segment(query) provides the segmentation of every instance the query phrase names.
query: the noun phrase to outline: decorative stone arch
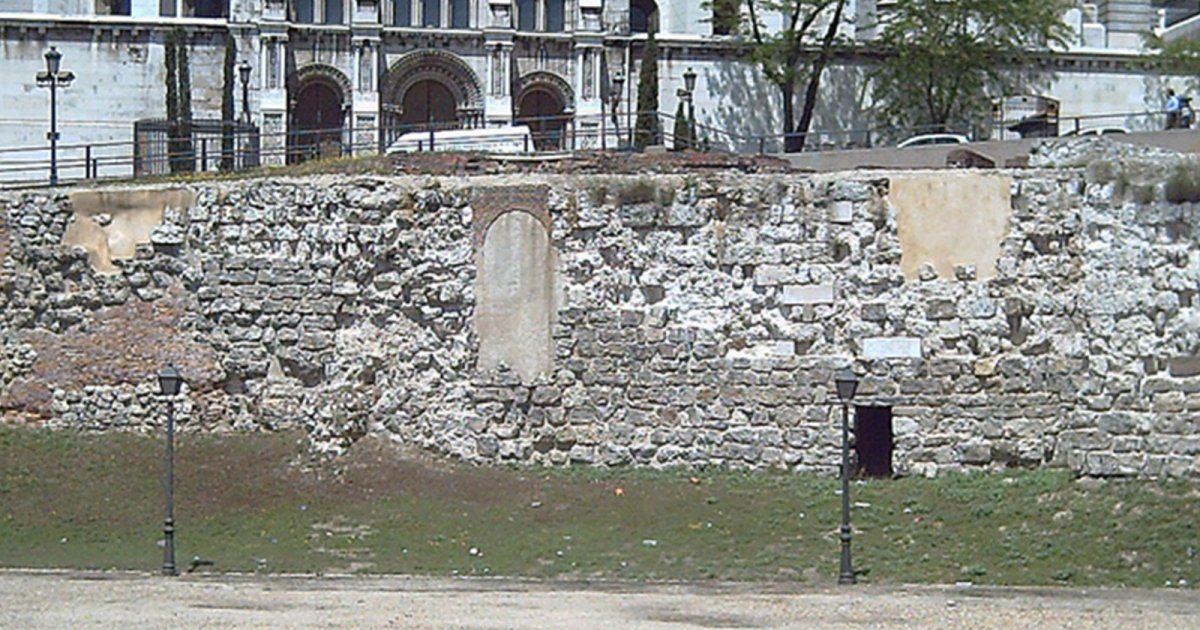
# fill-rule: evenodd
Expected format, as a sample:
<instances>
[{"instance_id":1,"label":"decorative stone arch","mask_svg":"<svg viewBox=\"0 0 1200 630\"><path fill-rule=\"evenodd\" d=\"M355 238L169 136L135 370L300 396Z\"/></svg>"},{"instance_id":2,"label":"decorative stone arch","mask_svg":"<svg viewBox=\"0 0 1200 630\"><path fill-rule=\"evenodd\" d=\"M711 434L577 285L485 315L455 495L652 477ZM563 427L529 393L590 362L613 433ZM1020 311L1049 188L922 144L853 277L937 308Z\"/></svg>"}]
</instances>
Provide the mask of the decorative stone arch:
<instances>
[{"instance_id":1,"label":"decorative stone arch","mask_svg":"<svg viewBox=\"0 0 1200 630\"><path fill-rule=\"evenodd\" d=\"M471 127L482 118L483 100L481 84L475 72L458 56L442 50L420 50L405 55L390 65L382 83L381 96L384 100L384 110L395 119L403 114L403 101L408 90L421 81L434 80L448 89L455 99L460 122Z\"/></svg>"},{"instance_id":2,"label":"decorative stone arch","mask_svg":"<svg viewBox=\"0 0 1200 630\"><path fill-rule=\"evenodd\" d=\"M337 68L327 64L313 63L304 66L296 70L291 82L294 87L291 98L295 99L302 89L312 83L317 82L326 84L341 94L343 103L349 103L352 98L353 92L352 84L348 76Z\"/></svg>"},{"instance_id":3,"label":"decorative stone arch","mask_svg":"<svg viewBox=\"0 0 1200 630\"><path fill-rule=\"evenodd\" d=\"M575 99L574 92L569 82L557 74L546 70L537 70L526 74L521 77L518 84L516 104L529 92L536 90L544 90L559 98L564 107L564 112L573 112L575 108Z\"/></svg>"},{"instance_id":4,"label":"decorative stone arch","mask_svg":"<svg viewBox=\"0 0 1200 630\"><path fill-rule=\"evenodd\" d=\"M344 150L346 121L353 95L352 83L345 73L330 65L315 63L302 66L288 77L288 117L287 161L294 162L319 157L338 155Z\"/></svg>"}]
</instances>

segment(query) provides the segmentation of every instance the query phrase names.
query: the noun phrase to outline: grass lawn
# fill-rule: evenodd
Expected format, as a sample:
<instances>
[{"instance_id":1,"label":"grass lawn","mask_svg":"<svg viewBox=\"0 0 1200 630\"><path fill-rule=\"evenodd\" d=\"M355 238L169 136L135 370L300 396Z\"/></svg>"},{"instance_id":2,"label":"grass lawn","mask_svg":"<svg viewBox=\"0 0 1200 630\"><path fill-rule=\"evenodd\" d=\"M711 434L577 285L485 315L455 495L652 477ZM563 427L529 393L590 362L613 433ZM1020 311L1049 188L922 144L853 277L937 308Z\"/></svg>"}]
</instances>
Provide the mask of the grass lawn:
<instances>
[{"instance_id":1,"label":"grass lawn","mask_svg":"<svg viewBox=\"0 0 1200 630\"><path fill-rule=\"evenodd\" d=\"M193 555L214 561L214 571L335 572L679 579L787 580L832 583L838 570L840 501L835 479L766 472L479 468L441 461L373 439L362 440L345 458L318 466L305 466L299 435L183 435L179 436L176 451L177 563L185 570ZM1184 579L1193 586L1200 578L1200 482L1135 482L1080 483L1061 471L1024 471L855 483L852 487L855 566L863 581L1158 586ZM162 438L128 434L84 434L0 427L0 566L156 570L161 565Z\"/></svg>"}]
</instances>

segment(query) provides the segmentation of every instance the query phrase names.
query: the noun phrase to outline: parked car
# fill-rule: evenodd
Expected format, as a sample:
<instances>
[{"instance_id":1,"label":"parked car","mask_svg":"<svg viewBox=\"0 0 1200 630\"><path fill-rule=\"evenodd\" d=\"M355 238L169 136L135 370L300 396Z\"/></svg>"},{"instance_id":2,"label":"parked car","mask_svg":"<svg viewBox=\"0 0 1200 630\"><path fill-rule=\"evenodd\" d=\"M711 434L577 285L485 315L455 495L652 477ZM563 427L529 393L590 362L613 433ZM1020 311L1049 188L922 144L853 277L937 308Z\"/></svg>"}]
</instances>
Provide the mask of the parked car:
<instances>
[{"instance_id":1,"label":"parked car","mask_svg":"<svg viewBox=\"0 0 1200 630\"><path fill-rule=\"evenodd\" d=\"M1073 129L1063 133L1061 137L1094 136L1100 136L1122 134L1130 133L1126 128L1117 126L1100 126L1081 129L1077 130Z\"/></svg>"},{"instance_id":2,"label":"parked car","mask_svg":"<svg viewBox=\"0 0 1200 630\"><path fill-rule=\"evenodd\" d=\"M960 134L946 133L936 133L934 134L925 134L911 137L899 143L896 147L900 149L921 146L966 144L970 140L965 136Z\"/></svg>"}]
</instances>

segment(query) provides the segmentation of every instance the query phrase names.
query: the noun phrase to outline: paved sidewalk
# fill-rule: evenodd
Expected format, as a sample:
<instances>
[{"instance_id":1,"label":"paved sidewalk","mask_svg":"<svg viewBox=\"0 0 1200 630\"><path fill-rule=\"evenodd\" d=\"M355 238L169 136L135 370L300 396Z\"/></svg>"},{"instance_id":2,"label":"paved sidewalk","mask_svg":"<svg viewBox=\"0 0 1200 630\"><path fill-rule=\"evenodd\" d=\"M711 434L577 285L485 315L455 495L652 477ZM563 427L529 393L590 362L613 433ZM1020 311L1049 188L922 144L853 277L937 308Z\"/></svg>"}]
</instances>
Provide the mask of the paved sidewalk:
<instances>
[{"instance_id":1,"label":"paved sidewalk","mask_svg":"<svg viewBox=\"0 0 1200 630\"><path fill-rule=\"evenodd\" d=\"M166 579L155 575L123 573L0 571L0 627L28 630L43 628L459 628L482 629L539 628L599 629L764 628L1122 628L1200 628L1200 598L1194 590L1136 590L907 586L807 587L784 584L704 583L658 584L414 578L194 576Z\"/></svg>"}]
</instances>

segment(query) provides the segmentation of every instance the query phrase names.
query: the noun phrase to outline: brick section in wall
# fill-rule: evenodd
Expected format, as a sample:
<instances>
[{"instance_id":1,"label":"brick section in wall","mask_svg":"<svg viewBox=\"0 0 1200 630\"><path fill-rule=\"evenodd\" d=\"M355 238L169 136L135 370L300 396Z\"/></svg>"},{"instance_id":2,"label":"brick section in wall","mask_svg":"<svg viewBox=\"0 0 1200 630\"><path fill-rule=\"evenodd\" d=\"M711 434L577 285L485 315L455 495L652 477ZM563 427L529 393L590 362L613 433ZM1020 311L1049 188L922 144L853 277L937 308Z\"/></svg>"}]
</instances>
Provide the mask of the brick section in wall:
<instances>
[{"instance_id":1,"label":"brick section in wall","mask_svg":"<svg viewBox=\"0 0 1200 630\"><path fill-rule=\"evenodd\" d=\"M13 263L10 259L11 239L6 213L0 212L0 282L7 280L11 275L11 268Z\"/></svg>"},{"instance_id":2,"label":"brick section in wall","mask_svg":"<svg viewBox=\"0 0 1200 630\"><path fill-rule=\"evenodd\" d=\"M544 224L548 233L552 233L552 222L549 211L549 188L544 185L525 186L486 187L474 189L470 201L473 211L472 240L475 251L479 251L483 244L487 229L498 216L509 211L526 211Z\"/></svg>"}]
</instances>

